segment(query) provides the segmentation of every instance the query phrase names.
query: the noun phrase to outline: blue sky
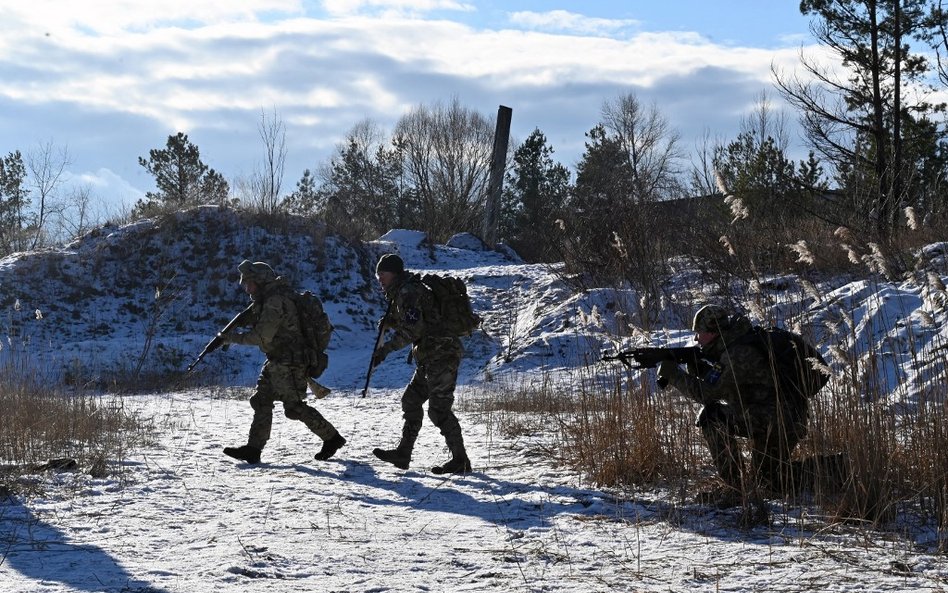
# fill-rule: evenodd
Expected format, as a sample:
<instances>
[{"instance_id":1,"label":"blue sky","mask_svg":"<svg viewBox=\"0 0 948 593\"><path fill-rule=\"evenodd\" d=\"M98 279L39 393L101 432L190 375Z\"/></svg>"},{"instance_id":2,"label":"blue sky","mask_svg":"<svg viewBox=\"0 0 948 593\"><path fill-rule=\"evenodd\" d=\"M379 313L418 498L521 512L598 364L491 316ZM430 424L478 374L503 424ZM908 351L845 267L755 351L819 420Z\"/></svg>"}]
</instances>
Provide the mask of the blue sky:
<instances>
[{"instance_id":1,"label":"blue sky","mask_svg":"<svg viewBox=\"0 0 948 593\"><path fill-rule=\"evenodd\" d=\"M27 153L46 143L69 149L69 183L83 184L109 204L131 204L154 184L136 160L180 130L200 147L203 160L233 182L252 173L264 157L258 130L262 112L276 113L286 126L288 154L283 189L288 193L304 170L325 162L348 131L366 117L388 132L400 116L419 104L458 102L490 117L502 103L513 108L512 139L522 140L536 127L545 132L558 160L572 168L582 153L585 133L599 122L603 102L629 92L656 106L681 136L680 147L690 153L704 135L731 139L763 91L779 103L772 86L771 65L794 69L801 48L811 43L807 19L799 14L797 0L716 0L560 2L473 0L165 0L156 3L135 0L39 0L0 4L0 155L16 150Z\"/></svg>"}]
</instances>

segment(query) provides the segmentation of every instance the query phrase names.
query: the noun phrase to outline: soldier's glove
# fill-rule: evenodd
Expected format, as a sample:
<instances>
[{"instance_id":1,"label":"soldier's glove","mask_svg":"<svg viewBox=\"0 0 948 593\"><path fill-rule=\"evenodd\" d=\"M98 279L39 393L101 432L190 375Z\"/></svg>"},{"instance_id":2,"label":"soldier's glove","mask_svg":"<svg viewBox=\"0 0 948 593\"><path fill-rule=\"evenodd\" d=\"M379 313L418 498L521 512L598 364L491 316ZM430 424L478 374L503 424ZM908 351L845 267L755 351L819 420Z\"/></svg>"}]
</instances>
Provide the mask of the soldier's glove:
<instances>
[{"instance_id":1,"label":"soldier's glove","mask_svg":"<svg viewBox=\"0 0 948 593\"><path fill-rule=\"evenodd\" d=\"M224 346L225 342L223 337L221 333L219 333L206 345L206 351L209 353L217 350Z\"/></svg>"},{"instance_id":2,"label":"soldier's glove","mask_svg":"<svg viewBox=\"0 0 948 593\"><path fill-rule=\"evenodd\" d=\"M389 345L386 343L379 347L373 354L371 363L373 368L376 367L382 363L390 352Z\"/></svg>"},{"instance_id":3,"label":"soldier's glove","mask_svg":"<svg viewBox=\"0 0 948 593\"><path fill-rule=\"evenodd\" d=\"M674 360L662 360L658 366L657 377L657 385L664 390L669 384L671 379L676 376L681 372L677 364Z\"/></svg>"},{"instance_id":4,"label":"soldier's glove","mask_svg":"<svg viewBox=\"0 0 948 593\"><path fill-rule=\"evenodd\" d=\"M219 349L223 352L227 352L232 342L232 333L218 333L214 339L217 343L214 349Z\"/></svg>"}]
</instances>

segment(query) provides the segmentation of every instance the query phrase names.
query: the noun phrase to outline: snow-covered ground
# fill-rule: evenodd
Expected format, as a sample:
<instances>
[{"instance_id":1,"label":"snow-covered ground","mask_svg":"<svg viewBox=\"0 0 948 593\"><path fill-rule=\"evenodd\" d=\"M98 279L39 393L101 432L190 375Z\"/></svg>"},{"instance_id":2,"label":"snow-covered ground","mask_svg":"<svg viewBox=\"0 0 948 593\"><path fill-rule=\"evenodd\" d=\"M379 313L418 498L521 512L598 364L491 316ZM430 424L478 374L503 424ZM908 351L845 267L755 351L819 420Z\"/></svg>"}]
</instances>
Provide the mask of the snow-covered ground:
<instances>
[{"instance_id":1,"label":"snow-covered ground","mask_svg":"<svg viewBox=\"0 0 948 593\"><path fill-rule=\"evenodd\" d=\"M554 465L537 443L501 440L476 414L460 414L476 473L446 478L427 471L448 456L440 436L429 423L423 428L411 469L405 472L379 462L370 454L373 446L390 444L399 431L398 392L386 389L361 399L355 390L337 393L315 404L350 440L334 459L321 463L311 459L319 443L301 424L275 415L273 437L258 467L234 462L220 453L222 446L242 442L251 416L244 389L220 393L178 393L127 398L125 404L157 422L159 441L130 455L120 475L103 480L72 473L60 474L58 486L38 498L7 503L0 507L0 592L143 592L316 591L329 592L442 591L941 591L948 588L948 560L924 553L896 534L873 533L850 527L827 527L817 518L775 507L775 525L741 531L737 511L715 511L653 495L618 500Z\"/></svg>"},{"instance_id":2,"label":"snow-covered ground","mask_svg":"<svg viewBox=\"0 0 948 593\"><path fill-rule=\"evenodd\" d=\"M637 298L629 291L599 290L579 294L564 283L555 267L527 265L505 255L464 244L436 247L434 261L416 233L397 230L370 247L374 253L397 250L412 270L449 272L466 279L476 308L485 317L484 330L467 341L458 394L459 414L475 473L445 478L428 471L449 457L441 437L429 422L423 428L410 471L399 470L374 459L371 449L395 445L401 426L399 397L414 367L404 363L405 351L389 357L373 376L368 398L360 398L381 300L376 294L366 302L351 254L324 267L340 274L319 276L340 299L326 303L337 329L330 350L330 366L321 381L334 390L328 398L312 402L349 441L329 462L312 459L320 443L300 423L287 420L276 406L272 439L259 466L244 465L222 455L222 446L244 444L252 412L247 401L262 358L255 350L235 348L210 355L201 368L209 373L238 366L227 386L121 397L122 405L154 426L152 442L128 452L108 478L94 478L81 471L36 476L44 487L0 501L0 593L289 591L362 592L410 591L948 591L948 558L933 551L938 535L896 526L884 529L832 523L809 508L771 503L772 524L742 530L739 510L720 511L692 504L680 492L615 492L595 487L556 461L552 433L507 437L471 404L500 377L519 383L596 372L598 352L617 334L629 340L681 344L691 338L680 319L669 316L669 329L651 336L630 335L616 303ZM831 352L864 356L868 351L899 370L889 392L904 404L916 388L942 375L944 362L932 352L947 343L943 288L929 275L927 282L843 283L814 298L809 323L822 329L822 349L838 371L847 362ZM156 336L182 351L196 354L221 317L180 306L182 335ZM113 331L91 349L99 359L140 351L141 323L136 330ZM43 263L48 269L86 266L101 249L92 244L63 255L65 263ZM10 286L19 266L32 266L23 255L0 262L0 286ZM63 351L87 352L88 330L77 322ZM102 287L95 287L96 312L121 310ZM56 309L22 297L25 311ZM144 303L154 289L146 286L133 297ZM51 293L36 283L33 300ZM218 286L236 291L220 271ZM241 258L217 257L230 269ZM252 231L248 240L261 242L262 231ZM206 308L209 291L194 301ZM678 305L689 310L683 292ZM933 272L942 282L947 270Z\"/></svg>"}]
</instances>

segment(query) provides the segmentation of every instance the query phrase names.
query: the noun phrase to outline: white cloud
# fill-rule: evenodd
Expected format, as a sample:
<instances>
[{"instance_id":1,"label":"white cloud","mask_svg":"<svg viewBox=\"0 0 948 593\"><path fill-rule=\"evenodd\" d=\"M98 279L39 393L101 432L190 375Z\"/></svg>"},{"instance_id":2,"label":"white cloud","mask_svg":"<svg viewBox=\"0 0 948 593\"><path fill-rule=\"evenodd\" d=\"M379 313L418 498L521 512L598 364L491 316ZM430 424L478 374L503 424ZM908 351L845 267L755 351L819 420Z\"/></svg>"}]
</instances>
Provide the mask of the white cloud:
<instances>
[{"instance_id":1,"label":"white cloud","mask_svg":"<svg viewBox=\"0 0 948 593\"><path fill-rule=\"evenodd\" d=\"M554 31L598 35L609 35L625 29L640 25L639 21L630 19L608 19L591 17L563 10L555 10L547 12L519 11L510 14L510 21L515 25L536 30Z\"/></svg>"},{"instance_id":2,"label":"white cloud","mask_svg":"<svg viewBox=\"0 0 948 593\"><path fill-rule=\"evenodd\" d=\"M99 214L109 215L129 209L140 199L144 198L145 192L133 186L126 180L108 168L100 168L94 171L67 172L64 178L64 193L85 189L89 190L95 201L105 208L106 211Z\"/></svg>"},{"instance_id":3,"label":"white cloud","mask_svg":"<svg viewBox=\"0 0 948 593\"><path fill-rule=\"evenodd\" d=\"M625 33L612 37L601 34L622 21L589 19L563 12L561 23L570 24L574 32L567 34L518 29L480 30L455 21L397 17L340 16L330 19L296 17L283 20L225 20L202 26L131 28L105 35L76 26L45 36L24 28L8 28L0 37L0 134L15 148L49 137L74 146L80 137L87 152L97 146L114 153L89 162L85 168L135 166L134 159L179 130L192 135L214 168L229 176L256 157L260 109L275 109L288 125L288 139L306 168L315 165L312 147L332 147L360 119L371 118L387 129L412 106L457 96L464 105L490 112L501 102L515 108L514 126L540 127L557 148L581 152L585 133L596 123L601 102L622 92L652 93L642 98L659 101L674 125L680 119L718 131L770 83L771 63L788 69L798 65L798 49L770 50L721 46L695 33ZM465 8L463 3L445 0L357 1L347 5L357 8ZM231 12L215 1L203 9L234 15L250 9L250 0L237 0ZM274 0L263 6L292 8L296 2ZM169 0L175 11L181 0ZM18 113L35 118L27 123ZM121 22L105 14L104 21ZM114 120L122 124L106 130Z\"/></svg>"},{"instance_id":4,"label":"white cloud","mask_svg":"<svg viewBox=\"0 0 948 593\"><path fill-rule=\"evenodd\" d=\"M3 29L25 26L53 34L74 28L101 33L114 33L128 29L142 30L169 23L184 23L201 24L227 22L254 21L259 14L269 12L296 14L302 13L301 0L162 0L155 2L147 2L140 0L96 0L79 2L74 0L45 0L38 2L5 2L0 11L0 21L5 22L6 26L0 25Z\"/></svg>"},{"instance_id":5,"label":"white cloud","mask_svg":"<svg viewBox=\"0 0 948 593\"><path fill-rule=\"evenodd\" d=\"M470 4L453 0L324 0L322 3L325 10L333 16L351 16L368 12L391 16L398 15L420 15L437 10L442 10L468 12L475 11L474 7Z\"/></svg>"},{"instance_id":6,"label":"white cloud","mask_svg":"<svg viewBox=\"0 0 948 593\"><path fill-rule=\"evenodd\" d=\"M791 34L781 35L777 37L776 41L784 46L796 45L797 46L812 42L810 35L802 33L798 33L796 34Z\"/></svg>"},{"instance_id":7,"label":"white cloud","mask_svg":"<svg viewBox=\"0 0 948 593\"><path fill-rule=\"evenodd\" d=\"M708 65L740 72L768 84L771 64L797 64L797 49L777 51L716 45L694 33L639 33L623 40L587 34L556 34L516 30L480 31L458 23L415 19L352 17L329 21L302 18L272 23L217 24L193 29L168 28L101 36L76 31L40 40L21 36L13 48L0 54L0 69L5 61L36 72L27 85L12 77L0 77L0 96L28 102L59 101L96 109L121 111L164 120L187 120L183 115L220 109L257 110L261 105L331 107L347 102L364 102L384 111L404 104L413 89L401 85L384 63L400 65L408 73L419 76L446 76L508 88L590 83L649 86L663 77L685 75ZM591 19L563 11L518 14L569 22L573 28L602 31L623 21ZM449 0L364 0L348 3L352 6L425 6L457 4ZM307 73L287 71L291 63ZM273 0L273 6L290 4Z\"/></svg>"}]
</instances>

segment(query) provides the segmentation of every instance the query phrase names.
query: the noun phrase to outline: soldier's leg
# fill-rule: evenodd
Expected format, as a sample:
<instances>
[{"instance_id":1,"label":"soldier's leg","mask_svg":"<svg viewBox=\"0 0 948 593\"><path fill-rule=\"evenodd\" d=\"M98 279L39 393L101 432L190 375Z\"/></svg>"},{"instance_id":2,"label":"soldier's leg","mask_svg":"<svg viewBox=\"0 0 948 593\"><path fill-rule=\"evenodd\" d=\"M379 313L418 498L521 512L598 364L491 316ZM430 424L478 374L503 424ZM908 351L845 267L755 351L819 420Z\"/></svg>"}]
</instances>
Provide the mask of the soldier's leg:
<instances>
[{"instance_id":1,"label":"soldier's leg","mask_svg":"<svg viewBox=\"0 0 948 593\"><path fill-rule=\"evenodd\" d=\"M720 477L727 486L737 491L742 491L742 483L741 479L743 462L741 458L739 445L736 438L740 432L738 419L728 405L713 403L704 407L699 416L697 423L708 446L713 463Z\"/></svg>"},{"instance_id":2,"label":"soldier's leg","mask_svg":"<svg viewBox=\"0 0 948 593\"><path fill-rule=\"evenodd\" d=\"M466 453L461 429L458 419L453 411L454 395L458 370L458 364L436 368L432 368L428 373L429 400L428 415L434 425L438 427L445 440L448 448L454 457L466 457Z\"/></svg>"},{"instance_id":3,"label":"soldier's leg","mask_svg":"<svg viewBox=\"0 0 948 593\"><path fill-rule=\"evenodd\" d=\"M423 404L428 400L430 391L424 367L419 364L401 399L401 404L404 420L401 439L399 447L411 451L419 434L423 424L424 413Z\"/></svg>"},{"instance_id":4,"label":"soldier's leg","mask_svg":"<svg viewBox=\"0 0 948 593\"><path fill-rule=\"evenodd\" d=\"M764 488L778 492L787 493L792 482L790 455L798 440L793 434L785 431L778 423L768 425L767 430L755 435L750 441L751 455L751 461L757 483Z\"/></svg>"},{"instance_id":5,"label":"soldier's leg","mask_svg":"<svg viewBox=\"0 0 948 593\"><path fill-rule=\"evenodd\" d=\"M432 421L440 430L452 455L449 461L439 466L432 467L432 472L437 474L456 473L466 473L473 470L466 451L459 422L453 411L454 393L461 356L460 348L450 350L445 349L428 368L428 380L430 396L428 414Z\"/></svg>"},{"instance_id":6,"label":"soldier's leg","mask_svg":"<svg viewBox=\"0 0 948 593\"><path fill-rule=\"evenodd\" d=\"M237 447L226 447L222 450L226 455L252 464L259 463L261 451L269 439L272 421L272 415L274 396L269 379L268 367L265 365L258 379L256 391L250 399L250 404L254 412L248 437L247 444Z\"/></svg>"},{"instance_id":7,"label":"soldier's leg","mask_svg":"<svg viewBox=\"0 0 948 593\"><path fill-rule=\"evenodd\" d=\"M314 408L308 405L304 400L307 386L305 370L301 368L287 365L275 365L271 377L274 388L279 394L284 406L284 413L288 419L301 421L314 433L324 441L330 440L338 435L337 430Z\"/></svg>"},{"instance_id":8,"label":"soldier's leg","mask_svg":"<svg viewBox=\"0 0 948 593\"><path fill-rule=\"evenodd\" d=\"M285 405L285 413L287 418L301 421L315 434L325 441L332 439L339 434L335 427L316 409L309 405L304 400L290 405Z\"/></svg>"},{"instance_id":9,"label":"soldier's leg","mask_svg":"<svg viewBox=\"0 0 948 593\"><path fill-rule=\"evenodd\" d=\"M277 397L271 378L271 364L266 362L258 379L255 393L249 400L254 413L248 437L248 445L257 449L263 449L270 437L271 432L274 403Z\"/></svg>"},{"instance_id":10,"label":"soldier's leg","mask_svg":"<svg viewBox=\"0 0 948 593\"><path fill-rule=\"evenodd\" d=\"M790 461L793 450L806 434L806 420L793 411L778 410L777 417L755 429L751 442L751 459L756 479L760 485L784 494L791 493L797 489L796 484L803 476L794 475L794 467Z\"/></svg>"},{"instance_id":11,"label":"soldier's leg","mask_svg":"<svg viewBox=\"0 0 948 593\"><path fill-rule=\"evenodd\" d=\"M402 469L409 469L413 448L423 423L423 405L428 397L428 388L424 373L419 365L415 372L401 399L401 405L403 413L403 424L400 442L395 449L374 448L373 454L380 459Z\"/></svg>"}]
</instances>

